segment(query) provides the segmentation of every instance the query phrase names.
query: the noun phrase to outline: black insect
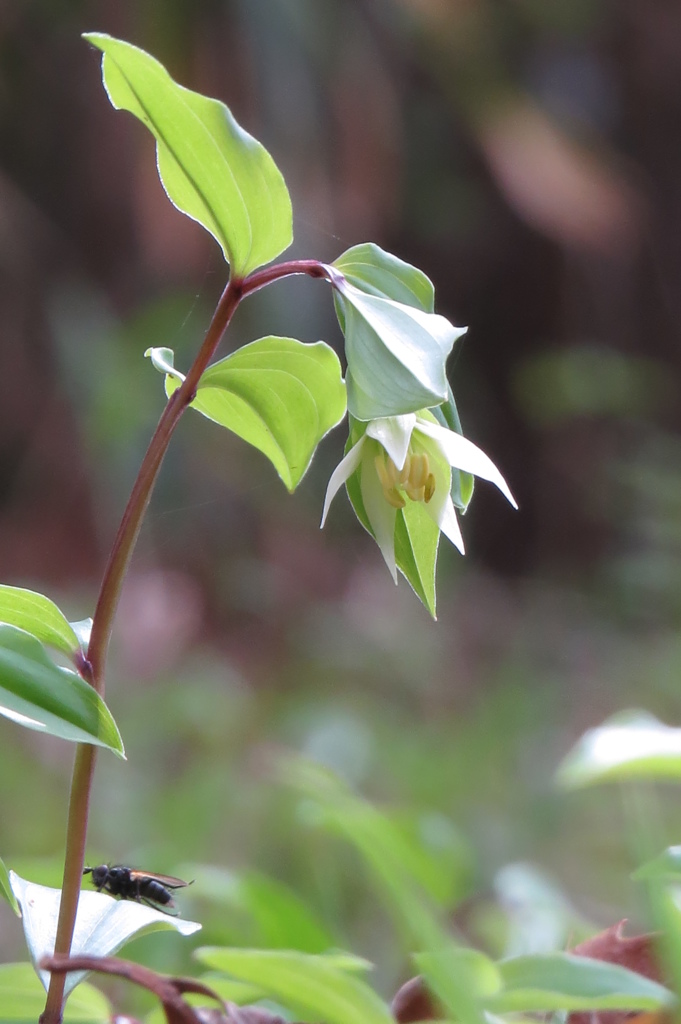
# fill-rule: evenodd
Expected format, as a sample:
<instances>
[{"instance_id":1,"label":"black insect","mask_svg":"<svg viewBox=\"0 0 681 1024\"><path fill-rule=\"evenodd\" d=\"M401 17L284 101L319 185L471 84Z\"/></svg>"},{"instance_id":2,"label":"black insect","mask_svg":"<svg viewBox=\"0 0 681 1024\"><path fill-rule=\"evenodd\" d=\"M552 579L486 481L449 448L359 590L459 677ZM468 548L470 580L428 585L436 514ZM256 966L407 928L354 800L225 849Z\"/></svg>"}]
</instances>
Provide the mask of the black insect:
<instances>
[{"instance_id":1,"label":"black insect","mask_svg":"<svg viewBox=\"0 0 681 1024\"><path fill-rule=\"evenodd\" d=\"M174 877L136 870L123 866L110 866L103 864L95 867L85 867L83 874L91 873L94 886L99 892L103 891L122 899L142 902L151 907L166 912L165 908L175 907L171 890L185 887L193 883Z\"/></svg>"}]
</instances>

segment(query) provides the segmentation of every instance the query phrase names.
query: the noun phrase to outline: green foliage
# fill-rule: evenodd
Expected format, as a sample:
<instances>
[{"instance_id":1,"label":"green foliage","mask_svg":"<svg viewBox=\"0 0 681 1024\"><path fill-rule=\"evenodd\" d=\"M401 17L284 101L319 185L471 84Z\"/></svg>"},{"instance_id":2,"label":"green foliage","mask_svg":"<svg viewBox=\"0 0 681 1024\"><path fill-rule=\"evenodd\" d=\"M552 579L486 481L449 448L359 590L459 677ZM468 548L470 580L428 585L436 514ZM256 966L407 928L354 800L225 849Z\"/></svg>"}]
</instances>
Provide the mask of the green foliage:
<instances>
[{"instance_id":1,"label":"green foliage","mask_svg":"<svg viewBox=\"0 0 681 1024\"><path fill-rule=\"evenodd\" d=\"M159 176L170 199L177 208L202 225L219 243L234 275L241 277L273 259L291 244L292 236L292 215L289 194L282 176L264 147L240 127L225 104L184 88L175 83L161 64L141 49L105 34L89 33L84 37L103 52L103 81L113 107L130 111L144 123L156 139Z\"/></svg>"},{"instance_id":2,"label":"green foliage","mask_svg":"<svg viewBox=\"0 0 681 1024\"><path fill-rule=\"evenodd\" d=\"M111 955L134 937L161 931L174 930L185 936L191 935L201 928L200 924L170 916L150 907L134 901L117 900L103 893L83 891L80 896L71 953L103 957ZM35 884L10 872L12 890L20 906L25 937L31 960L45 988L49 985L49 973L37 968L42 957L53 954L57 929L61 890ZM68 995L82 980L85 972L71 972L67 975L65 990Z\"/></svg>"},{"instance_id":3,"label":"green foliage","mask_svg":"<svg viewBox=\"0 0 681 1024\"><path fill-rule=\"evenodd\" d=\"M211 865L182 865L179 869L185 876L197 879L193 889L193 896L199 899L203 896L235 916L240 934L254 936L247 940L250 944L264 947L293 949L308 953L322 953L335 945L334 938L313 912L291 888L257 871L249 870L237 873Z\"/></svg>"},{"instance_id":4,"label":"green foliage","mask_svg":"<svg viewBox=\"0 0 681 1024\"><path fill-rule=\"evenodd\" d=\"M43 595L29 590L4 585L0 585L0 621L24 630L38 639L41 643L50 646L72 658L80 648L79 639L74 629L58 607L49 599Z\"/></svg>"},{"instance_id":5,"label":"green foliage","mask_svg":"<svg viewBox=\"0 0 681 1024\"><path fill-rule=\"evenodd\" d=\"M93 688L74 672L58 666L51 660L40 642L26 631L10 625L0 624L0 714L23 726L74 742L85 742L109 748L119 756L124 757L122 740L109 710Z\"/></svg>"},{"instance_id":6,"label":"green foliage","mask_svg":"<svg viewBox=\"0 0 681 1024\"><path fill-rule=\"evenodd\" d=\"M9 963L0 965L0 1023L5 1024L34 1024L44 1008L45 998L44 990L29 963ZM112 1015L112 1008L104 995L88 983L80 984L77 992L71 995L67 1002L64 1013L64 1024L108 1024Z\"/></svg>"},{"instance_id":7,"label":"green foliage","mask_svg":"<svg viewBox=\"0 0 681 1024\"><path fill-rule=\"evenodd\" d=\"M323 1020L333 1024L392 1024L393 1020L389 1007L375 994L371 988L348 971L344 959L339 966L333 956L315 956L296 952L231 949L205 947L196 951L197 958L206 965L242 981L254 984L269 996L281 1002L296 1015L296 1019L307 1021Z\"/></svg>"},{"instance_id":8,"label":"green foliage","mask_svg":"<svg viewBox=\"0 0 681 1024\"><path fill-rule=\"evenodd\" d=\"M545 1013L563 1010L656 1010L673 1006L675 999L671 992L663 986L641 975L613 963L557 952L551 954L519 957L501 961L498 966L504 989L490 1001L490 1009L494 1012L536 1012Z\"/></svg>"},{"instance_id":9,"label":"green foliage","mask_svg":"<svg viewBox=\"0 0 681 1024\"><path fill-rule=\"evenodd\" d=\"M291 338L267 337L250 343L209 367L202 375L192 407L208 418L230 430L259 450L271 461L290 493L296 488L309 466L319 441L342 419L346 412L345 389L338 357L326 343L304 344ZM157 369L166 374L166 391L169 396L178 387L183 377L175 371L171 349L148 351Z\"/></svg>"},{"instance_id":10,"label":"green foliage","mask_svg":"<svg viewBox=\"0 0 681 1024\"><path fill-rule=\"evenodd\" d=\"M678 779L681 775L681 728L668 727L650 714L640 711L628 711L613 716L601 726L586 732L560 765L557 774L557 782L563 787L572 789L604 782L648 778Z\"/></svg>"}]
</instances>

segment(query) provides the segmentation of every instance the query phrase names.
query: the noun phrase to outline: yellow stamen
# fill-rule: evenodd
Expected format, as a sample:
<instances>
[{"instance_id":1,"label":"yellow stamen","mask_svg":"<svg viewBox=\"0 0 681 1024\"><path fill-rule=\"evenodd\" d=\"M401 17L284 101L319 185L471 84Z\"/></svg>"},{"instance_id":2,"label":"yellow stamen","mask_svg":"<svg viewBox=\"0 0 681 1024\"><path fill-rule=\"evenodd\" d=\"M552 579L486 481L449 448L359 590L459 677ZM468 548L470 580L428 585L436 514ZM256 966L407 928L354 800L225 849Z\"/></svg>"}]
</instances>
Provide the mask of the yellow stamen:
<instances>
[{"instance_id":1,"label":"yellow stamen","mask_svg":"<svg viewBox=\"0 0 681 1024\"><path fill-rule=\"evenodd\" d=\"M406 503L404 499L395 488L393 488L383 491L385 498L391 506L397 509L405 508L404 507Z\"/></svg>"},{"instance_id":2,"label":"yellow stamen","mask_svg":"<svg viewBox=\"0 0 681 1024\"><path fill-rule=\"evenodd\" d=\"M424 495L424 499L425 503L429 503L432 498L435 491L436 486L436 482L434 474L430 473L426 482L425 486Z\"/></svg>"}]
</instances>

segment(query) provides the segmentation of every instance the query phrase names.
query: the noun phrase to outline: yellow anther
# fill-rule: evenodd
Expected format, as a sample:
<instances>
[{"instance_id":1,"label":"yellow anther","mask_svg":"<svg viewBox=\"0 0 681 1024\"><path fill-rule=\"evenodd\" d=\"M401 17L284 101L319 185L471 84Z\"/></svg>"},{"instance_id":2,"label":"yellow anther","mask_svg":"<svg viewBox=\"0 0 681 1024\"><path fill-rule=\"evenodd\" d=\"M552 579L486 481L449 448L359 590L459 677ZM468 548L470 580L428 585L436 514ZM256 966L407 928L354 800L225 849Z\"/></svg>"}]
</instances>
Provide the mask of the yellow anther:
<instances>
[{"instance_id":1,"label":"yellow anther","mask_svg":"<svg viewBox=\"0 0 681 1024\"><path fill-rule=\"evenodd\" d=\"M433 496L436 486L435 474L429 473L425 486L424 493L424 499L425 503L429 503Z\"/></svg>"},{"instance_id":2,"label":"yellow anther","mask_svg":"<svg viewBox=\"0 0 681 1024\"><path fill-rule=\"evenodd\" d=\"M409 483L413 489L419 489L424 487L430 473L428 456L425 452L418 454L413 454L411 458L411 467L409 477Z\"/></svg>"},{"instance_id":3,"label":"yellow anther","mask_svg":"<svg viewBox=\"0 0 681 1024\"><path fill-rule=\"evenodd\" d=\"M388 470L386 466L384 455L382 453L375 456L374 463L383 491L386 492L394 485L394 481L390 478Z\"/></svg>"},{"instance_id":4,"label":"yellow anther","mask_svg":"<svg viewBox=\"0 0 681 1024\"><path fill-rule=\"evenodd\" d=\"M405 500L395 488L391 488L387 490L384 488L384 495L389 504L396 509L404 508L406 503Z\"/></svg>"},{"instance_id":5,"label":"yellow anther","mask_svg":"<svg viewBox=\"0 0 681 1024\"><path fill-rule=\"evenodd\" d=\"M424 486L416 487L412 487L409 483L405 487L405 492L412 501L420 502L424 500L425 492Z\"/></svg>"},{"instance_id":6,"label":"yellow anther","mask_svg":"<svg viewBox=\"0 0 681 1024\"><path fill-rule=\"evenodd\" d=\"M397 482L403 488L409 479L411 470L411 457L409 451L406 456L404 464L402 468L398 473Z\"/></svg>"}]
</instances>

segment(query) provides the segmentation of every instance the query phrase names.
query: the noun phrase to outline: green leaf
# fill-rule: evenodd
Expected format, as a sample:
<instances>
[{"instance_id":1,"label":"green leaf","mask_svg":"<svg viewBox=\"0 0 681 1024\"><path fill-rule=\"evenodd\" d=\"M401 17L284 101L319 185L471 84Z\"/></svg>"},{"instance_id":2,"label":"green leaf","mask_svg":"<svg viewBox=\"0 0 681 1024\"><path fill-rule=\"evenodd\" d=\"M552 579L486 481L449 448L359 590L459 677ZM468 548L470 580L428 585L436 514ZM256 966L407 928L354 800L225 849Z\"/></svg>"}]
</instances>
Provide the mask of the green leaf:
<instances>
[{"instance_id":1,"label":"green leaf","mask_svg":"<svg viewBox=\"0 0 681 1024\"><path fill-rule=\"evenodd\" d=\"M174 930L186 937L201 929L200 924L170 916L160 911L133 901L119 901L105 894L85 890L80 895L72 947L73 955L109 956L116 952L130 939L162 930ZM31 883L10 871L11 886L21 908L25 937L31 959L45 989L49 986L49 973L38 969L37 965L44 956L53 955L61 894L61 890ZM85 978L86 972L70 972L66 979L66 992L69 992Z\"/></svg>"},{"instance_id":2,"label":"green leaf","mask_svg":"<svg viewBox=\"0 0 681 1024\"><path fill-rule=\"evenodd\" d=\"M333 262L333 266L340 270L347 281L366 294L388 299L414 307L428 313L432 313L434 309L434 289L431 281L423 272L384 250L374 243L365 243L351 247Z\"/></svg>"},{"instance_id":3,"label":"green leaf","mask_svg":"<svg viewBox=\"0 0 681 1024\"><path fill-rule=\"evenodd\" d=\"M681 777L681 729L666 726L653 716L644 711L628 711L612 717L602 725L585 733L559 767L557 774L557 783L565 788L574 789L598 783L628 779L655 778L675 779Z\"/></svg>"},{"instance_id":4,"label":"green leaf","mask_svg":"<svg viewBox=\"0 0 681 1024\"><path fill-rule=\"evenodd\" d=\"M45 992L30 963L8 963L0 965L0 1024L34 1024L45 1008ZM81 985L76 993L69 998L64 1011L64 1024L107 1024L112 1018L112 1008L104 995L94 987L86 983Z\"/></svg>"},{"instance_id":5,"label":"green leaf","mask_svg":"<svg viewBox=\"0 0 681 1024\"><path fill-rule=\"evenodd\" d=\"M647 862L634 872L631 877L636 880L656 879L663 881L673 881L681 878L681 846L676 845L668 848L656 858Z\"/></svg>"},{"instance_id":6,"label":"green leaf","mask_svg":"<svg viewBox=\"0 0 681 1024\"><path fill-rule=\"evenodd\" d=\"M337 306L340 310L339 321L344 329L347 364L348 409L355 418L365 421L382 417L407 413L438 405L447 400L449 388L445 368L445 363L453 344L465 329L456 328L444 317L407 304L365 293L340 276L332 281L337 291Z\"/></svg>"},{"instance_id":7,"label":"green leaf","mask_svg":"<svg viewBox=\"0 0 681 1024\"><path fill-rule=\"evenodd\" d=\"M225 104L177 85L159 62L139 48L105 34L88 32L84 37L103 52L103 82L111 103L115 108L128 110L144 123L156 139L159 175L170 200L177 208L202 225L219 243L234 275L239 277L272 260L291 244L292 236L292 215L290 199L283 177L264 147L240 127Z\"/></svg>"},{"instance_id":8,"label":"green leaf","mask_svg":"<svg viewBox=\"0 0 681 1024\"><path fill-rule=\"evenodd\" d=\"M502 992L490 1000L489 1009L496 1013L517 1012L549 1012L563 1010L654 1010L672 1005L675 997L664 986L619 965L564 953L549 954L511 958L498 964L504 987Z\"/></svg>"},{"instance_id":9,"label":"green leaf","mask_svg":"<svg viewBox=\"0 0 681 1024\"><path fill-rule=\"evenodd\" d=\"M0 621L24 630L34 636L42 643L52 647L71 657L80 650L79 640L72 626L57 606L45 596L30 590L0 585Z\"/></svg>"},{"instance_id":10,"label":"green leaf","mask_svg":"<svg viewBox=\"0 0 681 1024\"><path fill-rule=\"evenodd\" d=\"M310 464L318 443L346 414L345 390L339 359L326 343L304 344L294 339L270 336L254 341L209 367L201 378L192 407L208 418L230 430L263 453L272 463L290 493L296 488ZM166 391L169 396L180 384L176 372L166 375ZM168 366L168 349L163 356Z\"/></svg>"},{"instance_id":11,"label":"green leaf","mask_svg":"<svg viewBox=\"0 0 681 1024\"><path fill-rule=\"evenodd\" d=\"M186 864L177 868L181 876L196 878L192 894L198 898L204 897L214 903L221 904L242 915L247 915L254 927L244 941L265 948L288 948L310 953L321 953L334 945L333 937L305 903L286 885L254 870L236 873L225 868L202 864Z\"/></svg>"},{"instance_id":12,"label":"green leaf","mask_svg":"<svg viewBox=\"0 0 681 1024\"><path fill-rule=\"evenodd\" d=\"M25 727L50 734L74 742L87 743L106 747L124 758L122 739L110 712L95 690L73 671L56 666L38 640L25 631L9 625L0 624L0 714Z\"/></svg>"},{"instance_id":13,"label":"green leaf","mask_svg":"<svg viewBox=\"0 0 681 1024\"><path fill-rule=\"evenodd\" d=\"M414 858L413 850L399 829L365 801L356 796L328 771L313 763L298 759L285 762L284 778L316 805L321 823L340 834L356 847L380 884L388 910L394 915L410 947L420 949L425 955L421 964L427 986L438 995L452 1016L464 1024L484 1024L484 1015L478 992L471 984L471 959L468 951L459 947L439 921L431 901L421 882L422 867L415 869L421 858ZM482 970L488 980L494 973L493 965L485 972L479 959L474 971ZM488 960L481 953L476 956Z\"/></svg>"},{"instance_id":14,"label":"green leaf","mask_svg":"<svg viewBox=\"0 0 681 1024\"><path fill-rule=\"evenodd\" d=\"M14 911L17 916L20 916L19 906L12 890L8 870L4 862L0 858L0 895L6 899Z\"/></svg>"},{"instance_id":15,"label":"green leaf","mask_svg":"<svg viewBox=\"0 0 681 1024\"><path fill-rule=\"evenodd\" d=\"M229 974L239 980L255 984L299 1016L335 1024L394 1024L390 1009L367 984L337 966L327 957L288 951L229 949L217 947L205 947L195 952L199 960L213 969Z\"/></svg>"}]
</instances>

